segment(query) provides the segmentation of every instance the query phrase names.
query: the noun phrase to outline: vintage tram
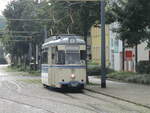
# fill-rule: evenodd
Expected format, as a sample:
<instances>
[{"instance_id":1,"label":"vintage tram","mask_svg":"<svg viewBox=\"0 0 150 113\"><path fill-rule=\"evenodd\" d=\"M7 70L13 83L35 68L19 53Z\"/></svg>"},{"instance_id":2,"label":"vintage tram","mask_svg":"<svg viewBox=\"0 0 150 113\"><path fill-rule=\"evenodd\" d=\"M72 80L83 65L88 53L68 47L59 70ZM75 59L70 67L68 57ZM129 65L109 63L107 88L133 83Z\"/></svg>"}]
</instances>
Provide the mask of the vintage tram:
<instances>
[{"instance_id":1,"label":"vintage tram","mask_svg":"<svg viewBox=\"0 0 150 113\"><path fill-rule=\"evenodd\" d=\"M59 88L74 88L83 89L85 85L86 81L86 65L85 67L86 49L85 42L80 36L72 35L59 35L55 36L51 36L50 38L46 39L44 44L42 46L42 69L41 74L42 84L45 86L49 86Z\"/></svg>"}]
</instances>

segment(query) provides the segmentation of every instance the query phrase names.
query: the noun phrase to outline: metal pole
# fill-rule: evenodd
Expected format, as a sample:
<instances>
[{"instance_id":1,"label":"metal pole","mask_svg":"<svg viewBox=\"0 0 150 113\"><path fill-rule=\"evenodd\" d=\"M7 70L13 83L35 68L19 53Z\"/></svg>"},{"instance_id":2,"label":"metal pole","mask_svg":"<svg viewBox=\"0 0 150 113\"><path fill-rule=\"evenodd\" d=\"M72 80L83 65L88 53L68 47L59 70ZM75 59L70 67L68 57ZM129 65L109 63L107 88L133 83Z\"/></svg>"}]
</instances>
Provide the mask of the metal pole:
<instances>
[{"instance_id":1,"label":"metal pole","mask_svg":"<svg viewBox=\"0 0 150 113\"><path fill-rule=\"evenodd\" d=\"M122 53L122 71L125 71L125 40L123 40L123 44Z\"/></svg>"},{"instance_id":2,"label":"metal pole","mask_svg":"<svg viewBox=\"0 0 150 113\"><path fill-rule=\"evenodd\" d=\"M32 55L32 44L33 43L29 42L29 63L30 69L31 71L31 67Z\"/></svg>"},{"instance_id":3,"label":"metal pole","mask_svg":"<svg viewBox=\"0 0 150 113\"><path fill-rule=\"evenodd\" d=\"M47 27L45 24L44 29L44 39L47 39L48 38Z\"/></svg>"},{"instance_id":4,"label":"metal pole","mask_svg":"<svg viewBox=\"0 0 150 113\"><path fill-rule=\"evenodd\" d=\"M101 88L106 88L106 65L105 50L105 0L101 0Z\"/></svg>"}]
</instances>

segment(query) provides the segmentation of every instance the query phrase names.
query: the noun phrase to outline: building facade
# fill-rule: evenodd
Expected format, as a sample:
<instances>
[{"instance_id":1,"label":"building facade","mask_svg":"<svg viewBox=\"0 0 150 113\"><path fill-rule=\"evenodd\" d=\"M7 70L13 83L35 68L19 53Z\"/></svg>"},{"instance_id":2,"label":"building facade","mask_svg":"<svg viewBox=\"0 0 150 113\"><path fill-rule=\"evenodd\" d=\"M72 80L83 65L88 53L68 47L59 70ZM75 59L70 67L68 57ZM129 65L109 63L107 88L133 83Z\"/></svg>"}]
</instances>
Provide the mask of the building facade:
<instances>
[{"instance_id":1,"label":"building facade","mask_svg":"<svg viewBox=\"0 0 150 113\"><path fill-rule=\"evenodd\" d=\"M113 33L113 29L118 27L118 23L114 23L110 25L110 61L111 63L110 68L111 68L117 71L122 71L123 69L123 45L122 41L118 39L118 34L114 32ZM125 59L124 66L125 71L135 72L135 55L136 57L135 53L135 49L136 51L135 47L131 48L129 47L125 47L125 56L124 61ZM137 58L138 56L138 62L141 61L148 61L150 60L149 57L150 59L149 49L147 49L147 44L148 43L144 42L138 45L138 53Z\"/></svg>"},{"instance_id":2,"label":"building facade","mask_svg":"<svg viewBox=\"0 0 150 113\"><path fill-rule=\"evenodd\" d=\"M118 36L120 36L116 33L112 31L114 31L113 29L118 27L118 23L114 23L110 25L106 25L106 66L117 71L122 71L123 67L123 45L122 41L118 39ZM91 50L92 62L93 62L100 65L101 63L101 31L100 27L94 26L91 29ZM135 72L135 48L131 48L127 47L125 49L125 56L124 61L125 59L124 66L125 71ZM148 43L144 42L138 45L138 62L141 61L146 61L150 60L150 53L148 48L147 50L147 44Z\"/></svg>"},{"instance_id":3,"label":"building facade","mask_svg":"<svg viewBox=\"0 0 150 113\"><path fill-rule=\"evenodd\" d=\"M92 26L91 29L91 54L92 62L97 64L101 64L101 29L99 25L95 25L97 26ZM110 43L109 45L110 41L110 37L108 36L110 36L109 32L110 34L109 29L109 25L106 25L106 63L108 67L110 63L109 55L110 56L109 50L110 48Z\"/></svg>"}]
</instances>

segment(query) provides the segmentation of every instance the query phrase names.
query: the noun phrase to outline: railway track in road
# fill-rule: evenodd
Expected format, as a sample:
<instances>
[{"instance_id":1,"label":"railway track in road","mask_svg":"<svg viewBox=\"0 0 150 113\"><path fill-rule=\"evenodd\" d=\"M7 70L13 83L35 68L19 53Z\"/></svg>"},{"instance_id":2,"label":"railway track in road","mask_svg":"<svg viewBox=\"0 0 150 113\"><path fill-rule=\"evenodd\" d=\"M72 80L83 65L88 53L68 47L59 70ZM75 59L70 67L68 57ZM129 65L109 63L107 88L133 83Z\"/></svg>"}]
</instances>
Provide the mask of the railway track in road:
<instances>
[{"instance_id":1,"label":"railway track in road","mask_svg":"<svg viewBox=\"0 0 150 113\"><path fill-rule=\"evenodd\" d=\"M99 94L102 95L116 99L122 101L126 102L137 105L143 107L148 108L146 109L150 109L150 107L142 104L136 103L132 101L121 98L107 94L106 93L93 91L94 90L85 89L85 90L90 92L93 93Z\"/></svg>"},{"instance_id":2,"label":"railway track in road","mask_svg":"<svg viewBox=\"0 0 150 113\"><path fill-rule=\"evenodd\" d=\"M94 98L94 99L110 103L114 105L116 105L122 109L123 110L129 111L135 113L133 112L139 113L144 113L139 111L139 110L134 109L132 110L133 109L128 110L128 107L125 107L121 105L118 103L114 102L110 100L105 100L107 99L103 98L95 95L102 95L106 97L110 98L123 102L131 104L137 106L142 107L146 109L149 109L149 113L150 112L150 108L149 107L138 104L128 101L121 99L115 98L111 96L95 92L90 91L85 89L85 93L80 94L88 97L93 98ZM102 109L101 110L99 105L99 107L94 106L96 105L90 104L86 104L89 106L93 108L98 111L101 111ZM71 94L64 94L67 96L73 99L79 100L82 98L79 98L75 96L74 96ZM89 93L86 93L87 92Z\"/></svg>"},{"instance_id":3,"label":"railway track in road","mask_svg":"<svg viewBox=\"0 0 150 113\"><path fill-rule=\"evenodd\" d=\"M131 104L137 105L142 107L146 108L148 107L143 106L130 102L120 99L111 97L111 96L99 93L86 90L82 93L80 92L76 94L77 93L71 93L65 92L65 93L57 91L51 90L49 90L57 94L58 93L60 95L64 95L69 98L71 99L68 99L74 101L78 103L76 103L72 103L71 101L60 100L56 98L56 99L52 97L44 97L36 95L30 94L32 95L25 93L27 92L20 92L23 90L27 90L26 87L23 87L21 82L16 81L15 79L12 79L8 81L10 84L5 83L3 87L5 87L4 89L8 90L8 91L13 93L15 95L21 96L21 98L30 98L38 102L42 100L47 103L55 103L59 105L63 104L69 106L74 109L82 109L84 112L84 110L89 111L92 113L97 113L104 112L102 108L101 110L101 106L97 105L100 103L93 104L95 103L91 103L90 100L94 100L95 102L97 99L97 103L99 101L105 102L118 106L119 108L127 111L128 109L125 107L124 107L118 103L110 101L108 100L110 99L105 100L104 98L101 98L101 96L97 96L97 95L101 95L115 99L120 101L127 102ZM42 110L48 113L56 113L52 111L50 110L52 109L46 108L44 107L37 104L38 105L34 104L33 105L28 102L20 101L21 100L16 100L10 97L7 98L7 95L6 97L0 96L1 101L2 100L5 100L13 102L17 104L29 106L36 109ZM134 112L137 113L144 113L142 112L136 111L136 109L134 109ZM81 103L82 104L78 104L80 105L76 104L79 103ZM39 87L40 89L40 86L36 87L38 88ZM10 87L13 86L14 88ZM88 99L89 98L90 99L89 101ZM106 110L105 113L107 113ZM87 98L87 99L83 99L86 98ZM150 111L150 108L148 108L149 109ZM21 87L21 91L20 89ZM47 90L46 88L45 90ZM109 111L108 113L110 113Z\"/></svg>"},{"instance_id":4,"label":"railway track in road","mask_svg":"<svg viewBox=\"0 0 150 113\"><path fill-rule=\"evenodd\" d=\"M0 99L6 101L4 100L11 102L21 105L25 105L30 107L33 108L40 110L45 111L48 113L54 113L54 112L44 109L40 107L39 107L29 104L22 102L11 99L6 98L2 97L0 97Z\"/></svg>"},{"instance_id":5,"label":"railway track in road","mask_svg":"<svg viewBox=\"0 0 150 113\"><path fill-rule=\"evenodd\" d=\"M99 113L99 111L95 110L95 109L83 106L82 106L75 104L65 102L60 100L56 100L51 98L42 97L30 95L19 92L18 91L13 89L13 90L9 88L7 87L10 91L11 90L11 92L15 92L14 93L19 95L23 97L22 98L26 97L27 98L31 97L30 98L38 99L51 102L55 102L61 104L68 105L72 107L81 109L86 110L88 110L92 112L93 113L94 112L95 113ZM12 99L8 99L6 98L0 97L1 99L5 99L16 103L30 106L36 108L43 110L44 110L50 113L54 113L54 112L47 110L46 110L41 107L34 106L29 104L27 104L23 102L16 101ZM11 83L13 83L12 80ZM16 84L17 83L13 84L16 85ZM17 87L19 86L18 84ZM66 96L68 97L67 94ZM60 93L59 91L58 93Z\"/></svg>"}]
</instances>

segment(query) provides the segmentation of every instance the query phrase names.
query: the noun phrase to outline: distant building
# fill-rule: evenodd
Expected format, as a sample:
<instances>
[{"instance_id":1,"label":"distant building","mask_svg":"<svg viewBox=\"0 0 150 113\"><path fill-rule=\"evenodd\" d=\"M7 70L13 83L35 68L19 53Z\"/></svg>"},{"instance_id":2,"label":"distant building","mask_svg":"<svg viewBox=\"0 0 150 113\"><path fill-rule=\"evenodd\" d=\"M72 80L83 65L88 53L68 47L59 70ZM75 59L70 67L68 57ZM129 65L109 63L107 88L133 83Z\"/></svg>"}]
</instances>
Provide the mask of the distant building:
<instances>
[{"instance_id":1,"label":"distant building","mask_svg":"<svg viewBox=\"0 0 150 113\"><path fill-rule=\"evenodd\" d=\"M91 28L91 58L93 59L91 59L93 63L101 64L101 32L100 25L93 25ZM109 25L106 25L106 62L108 67L110 63L109 57L110 55L109 51L110 49L110 43L109 45L110 41L110 36L109 38L110 34L109 35L110 31L109 33L110 29L109 31Z\"/></svg>"},{"instance_id":2,"label":"distant building","mask_svg":"<svg viewBox=\"0 0 150 113\"><path fill-rule=\"evenodd\" d=\"M117 28L118 24L119 23L114 23L110 25L110 61L111 63L110 68L111 68L117 71L122 71L123 63L123 46L122 41L117 38L118 36L118 34L114 32L113 31L114 28ZM131 48L127 47L125 49L125 61L124 65L125 71L129 71L134 72L135 70L135 48ZM147 43L145 42L144 42L138 45L138 62L141 61L146 61L150 60L149 57L150 59L149 49L145 48L147 47Z\"/></svg>"},{"instance_id":3,"label":"distant building","mask_svg":"<svg viewBox=\"0 0 150 113\"><path fill-rule=\"evenodd\" d=\"M117 71L122 71L123 63L123 46L122 41L118 39L118 34L112 31L114 31L113 29L118 27L118 23L114 23L110 25L106 25L106 63L107 67L111 68ZM93 63L101 64L101 30L99 26L92 26L91 31L91 53L92 59L91 59ZM135 70L135 48L126 48L125 51L125 61L124 66L126 71L130 71L134 72ZM148 43L144 42L138 45L138 62L141 61L146 61L150 60L150 50L146 48Z\"/></svg>"},{"instance_id":4,"label":"distant building","mask_svg":"<svg viewBox=\"0 0 150 113\"><path fill-rule=\"evenodd\" d=\"M110 25L110 32L109 30L110 34L110 68L111 68L117 71L121 71L122 69L122 47L123 49L122 41L117 39L118 34L114 32L113 33L113 29L117 27L117 25L118 24L114 23Z\"/></svg>"}]
</instances>

